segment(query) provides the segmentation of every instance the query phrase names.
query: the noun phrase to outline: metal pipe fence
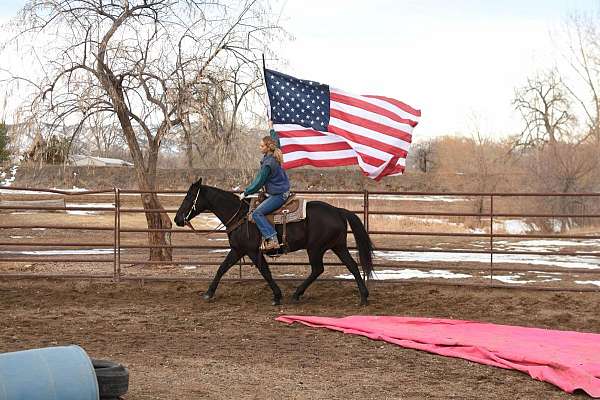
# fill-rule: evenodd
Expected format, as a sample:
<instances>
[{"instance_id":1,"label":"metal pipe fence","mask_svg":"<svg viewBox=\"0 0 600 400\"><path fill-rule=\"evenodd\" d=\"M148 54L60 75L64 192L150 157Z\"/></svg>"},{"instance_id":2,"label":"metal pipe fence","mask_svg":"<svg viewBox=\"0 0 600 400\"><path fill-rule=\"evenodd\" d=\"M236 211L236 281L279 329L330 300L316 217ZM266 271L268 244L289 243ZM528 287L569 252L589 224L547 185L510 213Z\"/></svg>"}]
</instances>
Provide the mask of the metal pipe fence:
<instances>
[{"instance_id":1,"label":"metal pipe fence","mask_svg":"<svg viewBox=\"0 0 600 400\"><path fill-rule=\"evenodd\" d=\"M486 284L460 281L459 285L554 290L566 290L587 291L600 289L584 287L552 287L533 285L526 286L494 283L499 272L520 273L527 270L498 261L497 257L503 255L553 256L570 257L588 257L600 261L600 242L596 243L593 251L569 251L505 250L498 248L496 239L551 239L600 240L600 231L587 234L552 234L534 233L530 234L497 232L495 222L500 218L600 219L598 207L590 209L583 202L579 202L581 213L551 212L502 212L498 205L499 199L536 197L544 199L570 197L599 199L600 193L522 193L442 192L389 192L365 191L299 191L295 193L304 197L336 196L337 200L362 199L362 209L350 210L361 215L366 229L371 236L377 238L417 237L442 238L471 238L487 240L488 249L463 248L404 247L385 245L376 245L376 252L412 253L489 254L489 280ZM181 235L214 232L210 229L198 229L194 232L183 228L157 229L122 227L123 216L144 213L174 213L177 208L147 209L126 205L125 196L153 193L168 196L180 196L186 192L173 190L154 192L118 189L93 191L66 191L54 189L39 189L0 186L1 193L26 195L31 194L59 195L69 199L90 196L108 197L112 202L105 206L73 206L53 207L30 205L24 200L22 205L0 201L0 233L12 229L91 232L93 236L103 233L110 234L106 241L13 241L0 234L0 249L9 247L33 249L38 247L63 250L69 248L86 250L90 248L107 250L98 254L85 257L69 257L62 254L57 257L39 256L33 251L0 251L0 263L42 262L47 263L85 263L112 264L112 273L22 273L0 272L0 278L97 278L119 280L205 280L209 279L188 276L160 277L148 275L129 276L122 272L122 265L171 265L218 266L220 261L193 261L178 259L166 261L153 261L131 258L135 255L126 253L130 250L138 250L162 248L217 251L226 250L228 246L207 244L173 244L157 245L145 244L137 238L134 243L121 243L130 234L146 234L158 232ZM419 218L432 217L463 218L476 218L487 223L487 231L454 232L371 229L376 225L374 219L383 216ZM478 198L487 201L487 211L472 212L458 211L376 209L375 202L383 202L391 196L396 198L422 196L433 197ZM113 213L112 226L101 226L97 224L79 225L39 223L32 218L21 224L1 217L5 211L86 212L98 212ZM534 266L537 272L581 274L600 274L600 262L597 268L558 268L546 266ZM441 267L446 271L483 271L482 267L473 267L466 259L463 265ZM308 265L308 261L275 261L268 264L276 266L297 266ZM383 262L376 258L375 269L388 268L406 268L397 263ZM410 265L411 269L425 271L434 269L428 263L421 265ZM382 282L389 283L405 283L405 280L391 279ZM343 266L341 262L326 262L325 265ZM252 265L243 261L240 265L240 279L242 265ZM420 280L426 282L443 283L435 280ZM121 259L123 249L127 256Z\"/></svg>"}]
</instances>

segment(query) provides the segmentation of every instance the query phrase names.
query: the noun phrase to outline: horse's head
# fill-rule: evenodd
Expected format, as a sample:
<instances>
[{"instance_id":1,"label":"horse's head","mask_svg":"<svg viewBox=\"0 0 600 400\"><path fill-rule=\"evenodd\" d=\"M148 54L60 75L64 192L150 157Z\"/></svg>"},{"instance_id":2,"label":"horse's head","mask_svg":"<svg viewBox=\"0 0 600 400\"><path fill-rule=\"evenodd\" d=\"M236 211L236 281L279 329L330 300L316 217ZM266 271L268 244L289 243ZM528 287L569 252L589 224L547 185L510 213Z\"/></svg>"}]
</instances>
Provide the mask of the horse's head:
<instances>
[{"instance_id":1,"label":"horse's head","mask_svg":"<svg viewBox=\"0 0 600 400\"><path fill-rule=\"evenodd\" d=\"M175 216L175 222L177 226L183 226L188 222L207 208L206 200L203 196L202 183L201 177L197 182L193 183L189 188L186 195Z\"/></svg>"}]
</instances>

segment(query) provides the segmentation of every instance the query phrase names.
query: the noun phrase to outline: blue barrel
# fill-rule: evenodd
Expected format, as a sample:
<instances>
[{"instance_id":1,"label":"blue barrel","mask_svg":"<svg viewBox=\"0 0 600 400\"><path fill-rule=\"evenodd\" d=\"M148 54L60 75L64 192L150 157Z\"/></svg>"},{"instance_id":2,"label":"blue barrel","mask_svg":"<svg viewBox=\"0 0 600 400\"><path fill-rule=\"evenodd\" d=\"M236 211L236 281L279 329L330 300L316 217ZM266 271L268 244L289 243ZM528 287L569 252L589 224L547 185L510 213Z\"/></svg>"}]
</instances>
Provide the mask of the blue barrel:
<instances>
[{"instance_id":1,"label":"blue barrel","mask_svg":"<svg viewBox=\"0 0 600 400\"><path fill-rule=\"evenodd\" d=\"M94 368L86 352L80 346L72 345L73 346L53 347L0 354L0 400L99 400L99 395L98 385Z\"/></svg>"}]
</instances>

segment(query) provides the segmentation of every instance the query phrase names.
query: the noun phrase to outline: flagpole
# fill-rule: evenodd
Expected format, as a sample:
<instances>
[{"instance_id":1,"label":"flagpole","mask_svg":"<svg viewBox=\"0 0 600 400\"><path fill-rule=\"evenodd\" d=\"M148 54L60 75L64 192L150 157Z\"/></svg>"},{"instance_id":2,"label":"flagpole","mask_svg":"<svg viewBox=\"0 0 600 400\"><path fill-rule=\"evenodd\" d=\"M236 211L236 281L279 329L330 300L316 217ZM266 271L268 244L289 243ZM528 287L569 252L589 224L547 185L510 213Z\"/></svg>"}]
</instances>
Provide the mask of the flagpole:
<instances>
[{"instance_id":1,"label":"flagpole","mask_svg":"<svg viewBox=\"0 0 600 400\"><path fill-rule=\"evenodd\" d=\"M269 98L267 85L266 78L266 67L265 56L263 52L262 54L263 74L263 82L265 86L265 90L267 103L267 116L270 121L271 118L271 113L270 98Z\"/></svg>"}]
</instances>

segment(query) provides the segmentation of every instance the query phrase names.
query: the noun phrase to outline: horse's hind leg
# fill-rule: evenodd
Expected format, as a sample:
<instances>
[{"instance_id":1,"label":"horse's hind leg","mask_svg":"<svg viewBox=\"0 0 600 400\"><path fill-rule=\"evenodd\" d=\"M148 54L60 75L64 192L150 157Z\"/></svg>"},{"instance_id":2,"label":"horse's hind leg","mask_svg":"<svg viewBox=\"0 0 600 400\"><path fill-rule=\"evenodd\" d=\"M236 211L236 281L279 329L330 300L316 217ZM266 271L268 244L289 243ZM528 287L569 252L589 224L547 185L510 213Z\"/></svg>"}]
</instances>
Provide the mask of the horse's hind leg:
<instances>
[{"instance_id":1,"label":"horse's hind leg","mask_svg":"<svg viewBox=\"0 0 600 400\"><path fill-rule=\"evenodd\" d=\"M248 254L251 259L256 266L263 277L267 282L273 292L273 305L281 305L282 293L280 289L272 277L272 275L267 262L263 254L259 252L254 253L250 253Z\"/></svg>"},{"instance_id":2,"label":"horse's hind leg","mask_svg":"<svg viewBox=\"0 0 600 400\"><path fill-rule=\"evenodd\" d=\"M347 267L354 277L359 289L361 300L361 305L367 305L369 293L362 276L361 275L357 264L349 252L347 246L339 246L332 249L333 251L338 257Z\"/></svg>"},{"instance_id":3,"label":"horse's hind leg","mask_svg":"<svg viewBox=\"0 0 600 400\"><path fill-rule=\"evenodd\" d=\"M323 260L324 250L320 250L316 251L309 251L309 260L311 267L311 273L307 278L296 290L292 297L293 301L299 301L300 298L304 293L309 286L324 272Z\"/></svg>"}]
</instances>

